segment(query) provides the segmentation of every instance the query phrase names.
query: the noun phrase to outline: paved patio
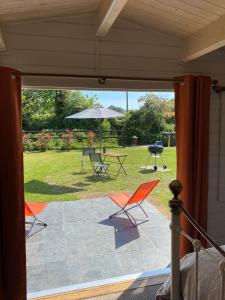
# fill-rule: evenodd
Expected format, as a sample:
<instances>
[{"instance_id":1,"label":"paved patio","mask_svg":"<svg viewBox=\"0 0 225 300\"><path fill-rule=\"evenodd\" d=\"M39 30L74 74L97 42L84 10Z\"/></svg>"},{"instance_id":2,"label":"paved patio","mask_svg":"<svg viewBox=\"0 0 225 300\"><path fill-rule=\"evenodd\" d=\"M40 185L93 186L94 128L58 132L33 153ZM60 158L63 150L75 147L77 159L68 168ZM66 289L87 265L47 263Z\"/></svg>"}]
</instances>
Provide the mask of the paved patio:
<instances>
[{"instance_id":1,"label":"paved patio","mask_svg":"<svg viewBox=\"0 0 225 300\"><path fill-rule=\"evenodd\" d=\"M111 220L107 217L117 211L117 207L108 197L95 199L63 202L51 202L40 216L40 219L48 223L48 227L34 235L27 240L27 260L28 292L32 292L62 287L75 284L110 278L116 276L138 273L166 267L170 261L170 241L169 222L159 211L146 201L143 204L151 220L141 224L137 227L133 227L125 216L121 214ZM131 213L141 222L144 218L142 213L137 207Z\"/></svg>"}]
</instances>

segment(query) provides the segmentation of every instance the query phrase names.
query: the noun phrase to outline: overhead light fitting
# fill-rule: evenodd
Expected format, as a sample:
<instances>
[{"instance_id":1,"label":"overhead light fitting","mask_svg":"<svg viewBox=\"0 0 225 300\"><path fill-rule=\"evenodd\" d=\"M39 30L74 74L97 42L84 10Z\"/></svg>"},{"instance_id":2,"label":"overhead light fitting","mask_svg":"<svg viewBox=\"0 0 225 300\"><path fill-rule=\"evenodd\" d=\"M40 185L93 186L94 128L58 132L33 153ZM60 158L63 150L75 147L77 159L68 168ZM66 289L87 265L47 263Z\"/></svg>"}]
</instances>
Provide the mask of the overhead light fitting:
<instances>
[{"instance_id":1,"label":"overhead light fitting","mask_svg":"<svg viewBox=\"0 0 225 300\"><path fill-rule=\"evenodd\" d=\"M104 77L98 79L99 84L105 84L106 78Z\"/></svg>"}]
</instances>

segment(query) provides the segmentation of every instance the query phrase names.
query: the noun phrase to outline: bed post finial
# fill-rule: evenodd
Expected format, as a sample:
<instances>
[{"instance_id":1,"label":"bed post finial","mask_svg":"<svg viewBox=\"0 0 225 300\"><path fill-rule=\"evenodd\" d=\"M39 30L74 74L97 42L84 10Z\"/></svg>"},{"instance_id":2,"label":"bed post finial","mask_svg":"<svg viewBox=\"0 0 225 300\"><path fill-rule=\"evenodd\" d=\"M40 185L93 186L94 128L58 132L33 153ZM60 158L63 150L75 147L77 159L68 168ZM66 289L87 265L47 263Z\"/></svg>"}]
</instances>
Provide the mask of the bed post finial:
<instances>
[{"instance_id":1,"label":"bed post finial","mask_svg":"<svg viewBox=\"0 0 225 300\"><path fill-rule=\"evenodd\" d=\"M169 205L172 214L179 214L180 212L180 206L182 205L182 201L178 198L179 194L182 192L183 188L183 187L180 181L178 180L174 180L169 184L169 188L172 193L174 197L173 199L169 201Z\"/></svg>"},{"instance_id":2,"label":"bed post finial","mask_svg":"<svg viewBox=\"0 0 225 300\"><path fill-rule=\"evenodd\" d=\"M174 180L169 184L169 188L173 195L173 199L169 201L169 206L171 210L172 215L171 218L171 223L170 227L171 231L171 276L172 280L171 289L171 299L174 300L179 300L180 298L180 254L179 256L180 248L180 232L181 228L180 219L180 214L181 210L180 207L182 206L182 202L179 198L179 194L181 193L183 188L181 182L178 180Z\"/></svg>"},{"instance_id":3,"label":"bed post finial","mask_svg":"<svg viewBox=\"0 0 225 300\"><path fill-rule=\"evenodd\" d=\"M169 187L171 191L174 196L175 199L178 199L178 195L182 192L183 188L183 187L180 181L178 180L173 180L169 185Z\"/></svg>"}]
</instances>

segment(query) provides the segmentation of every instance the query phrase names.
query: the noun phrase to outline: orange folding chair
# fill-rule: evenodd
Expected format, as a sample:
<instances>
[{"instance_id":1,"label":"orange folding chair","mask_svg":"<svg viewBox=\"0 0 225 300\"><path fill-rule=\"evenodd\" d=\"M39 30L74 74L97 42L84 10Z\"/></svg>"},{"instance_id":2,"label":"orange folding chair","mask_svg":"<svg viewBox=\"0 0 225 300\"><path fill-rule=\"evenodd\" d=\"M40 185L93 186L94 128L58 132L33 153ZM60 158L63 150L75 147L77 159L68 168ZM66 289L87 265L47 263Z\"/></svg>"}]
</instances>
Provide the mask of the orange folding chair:
<instances>
[{"instance_id":1,"label":"orange folding chair","mask_svg":"<svg viewBox=\"0 0 225 300\"><path fill-rule=\"evenodd\" d=\"M133 209L133 208L138 206L143 212L147 218L142 223L148 220L149 220L148 216L144 209L141 205L142 203L145 199L160 181L161 180L153 180L155 181L142 183L138 188L133 194L134 195L130 196L126 193L121 193L115 194L109 197L120 207L120 210L109 217L110 219L115 216L121 213L125 213L125 214L133 225L136 226L138 225L134 217L129 213L128 214L128 210ZM126 208L131 205L133 205L132 207Z\"/></svg>"},{"instance_id":2,"label":"orange folding chair","mask_svg":"<svg viewBox=\"0 0 225 300\"><path fill-rule=\"evenodd\" d=\"M39 214L43 211L47 204L48 203L29 203L25 202L25 217L31 217L34 219L31 221L27 221L26 219L25 224L28 225L26 224L30 225L28 232L27 234L26 232L26 237L29 237L34 234L35 233L39 232L41 230L48 225L44 222L38 219L37 216ZM32 234L31 235L31 231L34 226L35 225L41 226L41 228Z\"/></svg>"}]
</instances>

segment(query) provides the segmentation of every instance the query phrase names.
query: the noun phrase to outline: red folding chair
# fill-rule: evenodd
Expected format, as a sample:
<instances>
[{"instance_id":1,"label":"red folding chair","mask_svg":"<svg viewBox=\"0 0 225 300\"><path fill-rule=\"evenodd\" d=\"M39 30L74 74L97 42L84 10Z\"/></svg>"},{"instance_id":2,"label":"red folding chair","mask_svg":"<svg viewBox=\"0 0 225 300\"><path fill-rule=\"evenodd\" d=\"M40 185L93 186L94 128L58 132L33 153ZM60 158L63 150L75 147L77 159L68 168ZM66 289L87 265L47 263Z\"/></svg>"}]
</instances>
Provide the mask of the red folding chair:
<instances>
[{"instance_id":1,"label":"red folding chair","mask_svg":"<svg viewBox=\"0 0 225 300\"><path fill-rule=\"evenodd\" d=\"M155 181L142 183L138 188L133 194L134 195L130 196L126 193L121 193L115 194L109 197L120 207L120 210L109 217L110 219L115 216L121 213L125 213L125 214L133 225L136 226L138 225L134 217L129 213L128 214L128 210L133 209L133 208L138 206L143 212L147 218L142 223L148 220L149 220L148 216L144 209L141 205L142 203L145 199L160 181L161 180L153 180ZM133 205L132 207L126 208L131 205Z\"/></svg>"},{"instance_id":2,"label":"red folding chair","mask_svg":"<svg viewBox=\"0 0 225 300\"><path fill-rule=\"evenodd\" d=\"M41 230L48 225L44 222L38 219L37 216L39 214L43 211L47 204L48 203L29 203L25 202L25 217L31 217L34 219L31 221L27 221L26 219L25 224L28 225L26 224L30 225L28 232L27 234L26 232L26 237L29 237L35 233L39 232ZM37 231L36 231L32 234L30 234L32 229L35 226L33 225L37 225L42 227Z\"/></svg>"}]
</instances>

